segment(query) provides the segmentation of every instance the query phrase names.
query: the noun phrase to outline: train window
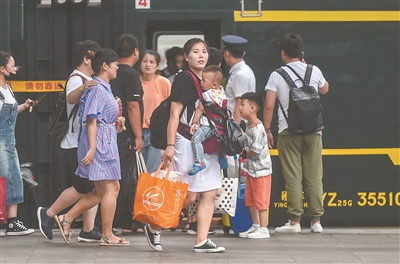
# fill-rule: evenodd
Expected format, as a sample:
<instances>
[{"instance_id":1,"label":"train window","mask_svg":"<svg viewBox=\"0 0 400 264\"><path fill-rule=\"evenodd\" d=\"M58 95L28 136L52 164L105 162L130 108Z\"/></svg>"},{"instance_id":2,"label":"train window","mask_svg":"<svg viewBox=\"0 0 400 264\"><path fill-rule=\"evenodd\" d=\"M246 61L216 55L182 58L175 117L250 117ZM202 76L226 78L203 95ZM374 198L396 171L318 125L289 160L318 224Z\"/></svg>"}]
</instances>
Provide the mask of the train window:
<instances>
[{"instance_id":1,"label":"train window","mask_svg":"<svg viewBox=\"0 0 400 264\"><path fill-rule=\"evenodd\" d=\"M155 35L155 48L159 54L160 54L161 58L159 69L164 69L162 68L166 67L166 63L165 52L172 47L176 46L181 47L183 47L186 41L191 38L199 38L203 40L205 39L203 34L200 32L183 32L175 33L157 32Z\"/></svg>"}]
</instances>

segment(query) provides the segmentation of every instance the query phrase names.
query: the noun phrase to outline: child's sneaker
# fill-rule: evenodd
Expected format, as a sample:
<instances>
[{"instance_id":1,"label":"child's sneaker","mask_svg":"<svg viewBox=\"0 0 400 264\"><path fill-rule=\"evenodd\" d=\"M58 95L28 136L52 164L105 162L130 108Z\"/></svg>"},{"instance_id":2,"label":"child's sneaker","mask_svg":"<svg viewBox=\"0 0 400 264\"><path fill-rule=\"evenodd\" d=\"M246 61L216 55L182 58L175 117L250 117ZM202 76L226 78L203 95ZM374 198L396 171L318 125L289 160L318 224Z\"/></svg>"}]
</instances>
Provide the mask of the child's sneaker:
<instances>
[{"instance_id":1,"label":"child's sneaker","mask_svg":"<svg viewBox=\"0 0 400 264\"><path fill-rule=\"evenodd\" d=\"M259 228L253 232L248 234L247 237L249 239L261 239L270 238L270 235L268 229L263 229Z\"/></svg>"},{"instance_id":2,"label":"child's sneaker","mask_svg":"<svg viewBox=\"0 0 400 264\"><path fill-rule=\"evenodd\" d=\"M313 224L311 224L311 232L314 233L322 233L323 231L323 229L319 221L317 222L316 222Z\"/></svg>"},{"instance_id":3,"label":"child's sneaker","mask_svg":"<svg viewBox=\"0 0 400 264\"><path fill-rule=\"evenodd\" d=\"M16 236L32 234L34 231L34 229L29 229L25 227L23 223L19 220L15 220L10 222L9 222L7 226L6 233L7 236Z\"/></svg>"},{"instance_id":4,"label":"child's sneaker","mask_svg":"<svg viewBox=\"0 0 400 264\"><path fill-rule=\"evenodd\" d=\"M219 160L220 168L221 169L227 169L228 167L228 161L226 156L221 156Z\"/></svg>"},{"instance_id":5,"label":"child's sneaker","mask_svg":"<svg viewBox=\"0 0 400 264\"><path fill-rule=\"evenodd\" d=\"M292 225L290 219L284 226L280 227L278 227L275 229L276 233L297 233L301 232L301 227L299 223L295 224Z\"/></svg>"},{"instance_id":6,"label":"child's sneaker","mask_svg":"<svg viewBox=\"0 0 400 264\"><path fill-rule=\"evenodd\" d=\"M206 164L203 162L199 163L201 164L194 164L192 168L188 173L189 176L191 176L195 175L206 168Z\"/></svg>"},{"instance_id":7,"label":"child's sneaker","mask_svg":"<svg viewBox=\"0 0 400 264\"><path fill-rule=\"evenodd\" d=\"M249 234L257 230L259 228L252 226L246 231L242 232L239 233L239 237L244 238L246 238L248 235Z\"/></svg>"},{"instance_id":8,"label":"child's sneaker","mask_svg":"<svg viewBox=\"0 0 400 264\"><path fill-rule=\"evenodd\" d=\"M207 239L194 246L194 247L193 251L197 253L219 253L225 251L225 249L226 248L217 246L216 244L209 239Z\"/></svg>"},{"instance_id":9,"label":"child's sneaker","mask_svg":"<svg viewBox=\"0 0 400 264\"><path fill-rule=\"evenodd\" d=\"M3 236L7 235L2 231L0 231L0 237Z\"/></svg>"}]
</instances>

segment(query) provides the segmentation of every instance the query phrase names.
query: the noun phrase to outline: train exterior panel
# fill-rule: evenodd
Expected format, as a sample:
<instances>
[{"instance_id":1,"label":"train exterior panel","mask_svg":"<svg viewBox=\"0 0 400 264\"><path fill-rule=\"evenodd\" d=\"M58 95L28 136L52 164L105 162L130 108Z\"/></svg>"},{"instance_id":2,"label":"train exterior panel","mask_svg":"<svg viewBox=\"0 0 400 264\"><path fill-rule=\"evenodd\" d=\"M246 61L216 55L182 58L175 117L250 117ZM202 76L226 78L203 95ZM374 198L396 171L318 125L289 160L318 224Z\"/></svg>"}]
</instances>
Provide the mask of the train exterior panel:
<instances>
[{"instance_id":1,"label":"train exterior panel","mask_svg":"<svg viewBox=\"0 0 400 264\"><path fill-rule=\"evenodd\" d=\"M142 49L160 49L160 37L190 34L202 35L210 46L222 48L221 37L226 34L237 34L249 40L245 60L255 73L257 81L257 92L265 95L264 89L270 73L282 64L277 42L285 33L293 31L298 33L304 38L304 50L306 62L319 66L330 84L330 92L322 98L325 127L323 138L324 148L324 196L325 214L322 219L324 226L399 226L400 191L399 170L400 161L399 132L399 10L397 1L330 1L326 0L304 1L260 1L256 0L232 1L221 0L205 1L142 0L130 1L103 1L99 4L91 4L86 1L75 4L71 1L61 4L54 2L49 6L38 5L30 1L20 1L25 4L23 38L13 35L10 39L10 49L23 69L18 80L64 80L72 68L70 57L72 45L81 40L89 38L99 42L102 47L111 47L120 34L129 33L138 37ZM23 161L30 159L38 164L37 173L44 189L40 195L42 203L47 204L54 200L66 184L57 174L57 160L60 156L56 142L52 142L45 136L45 123L52 105L52 96L47 96L36 117L23 115L19 118L17 137L18 150ZM287 221L286 195L277 150L270 150L273 157L273 182L270 213L270 226L278 226ZM272 132L276 137L277 123L276 118L273 122ZM305 214L301 223L307 226L310 219ZM19 93L17 98L26 98L27 93ZM23 124L29 123L29 131ZM304 208L308 206L304 196Z\"/></svg>"}]
</instances>

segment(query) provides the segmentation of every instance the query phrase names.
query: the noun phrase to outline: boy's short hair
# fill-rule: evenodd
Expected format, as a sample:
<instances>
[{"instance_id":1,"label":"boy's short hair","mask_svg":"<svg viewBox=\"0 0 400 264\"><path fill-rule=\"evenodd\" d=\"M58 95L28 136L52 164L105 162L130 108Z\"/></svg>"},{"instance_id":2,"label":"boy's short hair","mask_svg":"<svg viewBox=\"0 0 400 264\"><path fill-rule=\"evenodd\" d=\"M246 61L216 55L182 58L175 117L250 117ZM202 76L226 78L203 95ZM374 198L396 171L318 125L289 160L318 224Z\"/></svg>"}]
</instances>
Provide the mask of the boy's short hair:
<instances>
[{"instance_id":1,"label":"boy's short hair","mask_svg":"<svg viewBox=\"0 0 400 264\"><path fill-rule=\"evenodd\" d=\"M215 65L219 66L222 62L223 58L222 51L214 47L209 47L209 57L206 66Z\"/></svg>"},{"instance_id":2,"label":"boy's short hair","mask_svg":"<svg viewBox=\"0 0 400 264\"><path fill-rule=\"evenodd\" d=\"M135 51L135 49L139 49L139 46L138 41L136 37L130 34L125 34L120 37L117 39L115 50L119 58L127 58L131 56Z\"/></svg>"},{"instance_id":3,"label":"boy's short hair","mask_svg":"<svg viewBox=\"0 0 400 264\"><path fill-rule=\"evenodd\" d=\"M219 85L220 85L223 79L223 73L220 67L215 65L211 65L206 67L205 67L202 72L205 73L210 72L214 74L213 77L213 81L214 81Z\"/></svg>"},{"instance_id":4,"label":"boy's short hair","mask_svg":"<svg viewBox=\"0 0 400 264\"><path fill-rule=\"evenodd\" d=\"M264 104L264 100L262 96L261 95L254 92L246 92L248 93L244 93L240 98L242 100L248 100L251 104L255 104L257 108L257 112L261 109L263 108Z\"/></svg>"}]
</instances>

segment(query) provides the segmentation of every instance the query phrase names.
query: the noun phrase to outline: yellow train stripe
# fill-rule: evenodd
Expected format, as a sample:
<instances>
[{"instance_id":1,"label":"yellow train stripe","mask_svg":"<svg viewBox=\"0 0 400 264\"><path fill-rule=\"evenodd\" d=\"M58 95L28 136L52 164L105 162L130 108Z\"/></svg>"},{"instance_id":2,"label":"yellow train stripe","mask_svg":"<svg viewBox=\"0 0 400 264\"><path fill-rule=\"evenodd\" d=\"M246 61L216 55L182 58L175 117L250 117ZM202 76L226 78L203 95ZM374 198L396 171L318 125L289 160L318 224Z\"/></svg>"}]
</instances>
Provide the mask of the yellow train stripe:
<instances>
[{"instance_id":1,"label":"yellow train stripe","mask_svg":"<svg viewBox=\"0 0 400 264\"><path fill-rule=\"evenodd\" d=\"M58 84L60 84L64 85L66 80L36 80L34 81L9 81L8 83L14 92L60 92L64 90L60 88L59 89Z\"/></svg>"},{"instance_id":2,"label":"yellow train stripe","mask_svg":"<svg viewBox=\"0 0 400 264\"><path fill-rule=\"evenodd\" d=\"M234 11L234 21L237 22L396 22L400 21L400 11L330 11L324 10L316 11L294 10L270 10L266 11L262 11L262 16L241 17L241 11ZM248 15L252 14L253 15L258 13L258 11L246 11L245 14Z\"/></svg>"},{"instance_id":3,"label":"yellow train stripe","mask_svg":"<svg viewBox=\"0 0 400 264\"><path fill-rule=\"evenodd\" d=\"M394 165L399 166L400 164L400 148L359 148L355 149L323 149L322 154L322 155L327 156L347 156L368 155L388 155ZM278 156L279 154L277 149L271 149L270 152L271 156Z\"/></svg>"}]
</instances>

